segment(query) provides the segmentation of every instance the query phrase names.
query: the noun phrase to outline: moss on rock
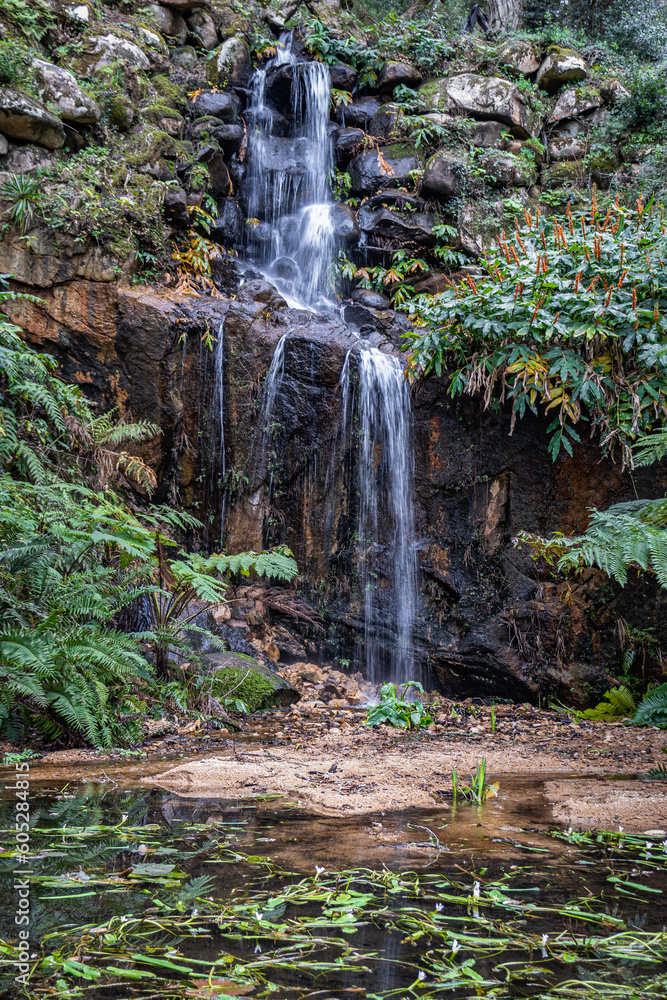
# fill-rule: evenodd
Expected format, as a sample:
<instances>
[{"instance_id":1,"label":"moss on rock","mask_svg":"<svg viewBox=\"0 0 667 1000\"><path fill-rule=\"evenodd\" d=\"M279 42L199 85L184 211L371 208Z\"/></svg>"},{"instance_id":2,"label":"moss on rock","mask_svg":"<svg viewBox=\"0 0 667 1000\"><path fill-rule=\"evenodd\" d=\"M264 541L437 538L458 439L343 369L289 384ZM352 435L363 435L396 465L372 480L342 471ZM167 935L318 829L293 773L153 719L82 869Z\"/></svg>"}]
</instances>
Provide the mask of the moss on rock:
<instances>
[{"instance_id":1,"label":"moss on rock","mask_svg":"<svg viewBox=\"0 0 667 1000\"><path fill-rule=\"evenodd\" d=\"M208 653L202 659L202 671L212 677L212 695L221 700L228 696L242 700L251 712L262 710L272 707L287 705L299 700L301 694L280 676L251 657L233 653Z\"/></svg>"}]
</instances>

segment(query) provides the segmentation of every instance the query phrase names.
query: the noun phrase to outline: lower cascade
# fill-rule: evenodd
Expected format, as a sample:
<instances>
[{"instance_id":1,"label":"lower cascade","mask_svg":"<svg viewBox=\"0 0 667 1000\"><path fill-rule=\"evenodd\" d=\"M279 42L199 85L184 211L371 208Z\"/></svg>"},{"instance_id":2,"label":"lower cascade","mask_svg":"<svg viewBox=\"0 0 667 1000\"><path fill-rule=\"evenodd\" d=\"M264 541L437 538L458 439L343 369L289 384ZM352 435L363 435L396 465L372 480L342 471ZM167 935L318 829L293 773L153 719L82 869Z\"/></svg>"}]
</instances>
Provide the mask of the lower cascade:
<instances>
[{"instance_id":1,"label":"lower cascade","mask_svg":"<svg viewBox=\"0 0 667 1000\"><path fill-rule=\"evenodd\" d=\"M360 384L359 417L360 422L358 566L364 600L364 639L366 675L374 682L388 678L402 684L414 679L413 625L417 601L417 567L413 503L414 467L411 436L411 418L410 395L400 360L375 348L360 351Z\"/></svg>"}]
</instances>

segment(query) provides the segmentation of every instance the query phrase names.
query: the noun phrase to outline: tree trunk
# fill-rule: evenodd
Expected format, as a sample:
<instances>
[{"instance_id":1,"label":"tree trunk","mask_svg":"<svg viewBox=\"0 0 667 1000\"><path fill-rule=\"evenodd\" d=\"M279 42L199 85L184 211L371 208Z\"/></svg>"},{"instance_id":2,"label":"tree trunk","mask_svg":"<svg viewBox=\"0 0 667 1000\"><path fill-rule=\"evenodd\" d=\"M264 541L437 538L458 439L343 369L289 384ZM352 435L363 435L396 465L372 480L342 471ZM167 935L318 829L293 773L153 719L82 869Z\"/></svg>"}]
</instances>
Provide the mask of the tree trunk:
<instances>
[{"instance_id":1,"label":"tree trunk","mask_svg":"<svg viewBox=\"0 0 667 1000\"><path fill-rule=\"evenodd\" d=\"M511 31L516 30L521 27L523 19L523 14L524 0L489 0L489 15L490 27L492 31Z\"/></svg>"}]
</instances>

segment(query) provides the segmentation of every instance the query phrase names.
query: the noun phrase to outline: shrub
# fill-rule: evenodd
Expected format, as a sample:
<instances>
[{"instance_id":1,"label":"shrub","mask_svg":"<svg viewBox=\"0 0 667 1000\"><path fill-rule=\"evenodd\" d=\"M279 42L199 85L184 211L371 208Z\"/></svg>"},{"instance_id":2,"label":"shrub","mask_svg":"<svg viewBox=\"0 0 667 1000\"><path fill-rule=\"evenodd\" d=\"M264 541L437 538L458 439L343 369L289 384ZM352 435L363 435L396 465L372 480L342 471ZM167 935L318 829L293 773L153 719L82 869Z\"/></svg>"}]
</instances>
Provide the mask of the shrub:
<instances>
[{"instance_id":1,"label":"shrub","mask_svg":"<svg viewBox=\"0 0 667 1000\"><path fill-rule=\"evenodd\" d=\"M439 295L418 297L405 306L418 328L407 335L408 373L412 380L434 372L445 377L449 396L480 395L486 404L512 402L511 430L528 411L538 414L538 407L554 418L548 427L549 449L554 461L562 449L571 455L583 421L599 434L602 453L612 455L619 449L624 463L631 462L632 442L660 425L667 414L667 333L663 311L667 305L667 280L663 265L667 252L667 235L663 211L652 206L647 210L639 202L636 211L623 209L617 202L601 213L595 200L586 213L575 216L569 208L564 223L525 214L525 223L510 238L503 233L482 259L484 274L477 279L470 276Z\"/></svg>"},{"instance_id":2,"label":"shrub","mask_svg":"<svg viewBox=\"0 0 667 1000\"><path fill-rule=\"evenodd\" d=\"M657 726L661 728L667 728L667 682L650 690L641 702L633 719L633 723L638 724Z\"/></svg>"}]
</instances>

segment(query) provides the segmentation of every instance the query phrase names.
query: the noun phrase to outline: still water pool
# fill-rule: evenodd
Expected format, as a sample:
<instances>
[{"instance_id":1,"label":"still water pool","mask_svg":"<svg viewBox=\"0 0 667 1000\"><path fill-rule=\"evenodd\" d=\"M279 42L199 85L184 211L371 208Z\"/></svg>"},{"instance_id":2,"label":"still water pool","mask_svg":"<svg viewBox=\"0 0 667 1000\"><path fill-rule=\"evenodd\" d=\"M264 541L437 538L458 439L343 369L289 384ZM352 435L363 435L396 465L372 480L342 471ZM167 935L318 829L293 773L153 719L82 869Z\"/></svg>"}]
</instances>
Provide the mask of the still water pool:
<instances>
[{"instance_id":1,"label":"still water pool","mask_svg":"<svg viewBox=\"0 0 667 1000\"><path fill-rule=\"evenodd\" d=\"M180 998L270 997L300 1000L352 997L385 998L594 998L667 998L667 840L618 832L584 833L555 828L537 806L530 781L504 788L500 803L349 819L326 819L279 808L274 801L241 803L183 798L162 791L94 785L34 790L31 799L32 826L28 864L16 865L11 788L3 798L1 952L3 997ZM23 982L16 982L15 881L19 877L30 883L30 969Z\"/></svg>"}]
</instances>

